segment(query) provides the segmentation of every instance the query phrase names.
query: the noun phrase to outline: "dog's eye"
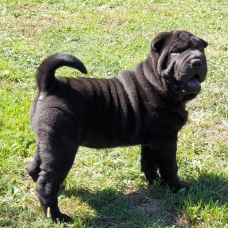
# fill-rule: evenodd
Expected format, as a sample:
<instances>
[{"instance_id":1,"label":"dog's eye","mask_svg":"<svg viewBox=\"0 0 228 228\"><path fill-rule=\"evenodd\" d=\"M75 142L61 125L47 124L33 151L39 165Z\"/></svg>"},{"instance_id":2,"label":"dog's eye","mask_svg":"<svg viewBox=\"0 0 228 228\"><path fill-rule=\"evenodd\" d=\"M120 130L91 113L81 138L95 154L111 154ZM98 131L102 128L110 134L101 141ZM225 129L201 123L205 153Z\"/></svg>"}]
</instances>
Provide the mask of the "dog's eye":
<instances>
[{"instance_id":1,"label":"dog's eye","mask_svg":"<svg viewBox=\"0 0 228 228\"><path fill-rule=\"evenodd\" d=\"M173 55L179 55L181 53L177 51L170 51L170 54Z\"/></svg>"}]
</instances>

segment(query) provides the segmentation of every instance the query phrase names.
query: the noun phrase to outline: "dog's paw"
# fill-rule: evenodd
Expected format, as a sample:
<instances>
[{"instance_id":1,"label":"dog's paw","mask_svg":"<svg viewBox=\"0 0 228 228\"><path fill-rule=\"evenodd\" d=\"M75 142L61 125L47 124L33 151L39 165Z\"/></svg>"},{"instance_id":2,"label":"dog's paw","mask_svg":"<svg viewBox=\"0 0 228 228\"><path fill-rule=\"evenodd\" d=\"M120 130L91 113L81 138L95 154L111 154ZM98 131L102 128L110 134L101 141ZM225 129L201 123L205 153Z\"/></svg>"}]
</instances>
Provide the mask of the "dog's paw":
<instances>
[{"instance_id":1,"label":"dog's paw","mask_svg":"<svg viewBox=\"0 0 228 228\"><path fill-rule=\"evenodd\" d=\"M60 223L69 223L73 222L73 219L69 216L65 214L62 214L61 212L61 216L58 217ZM56 222L56 217L55 219L55 224ZM53 221L54 223L54 220Z\"/></svg>"},{"instance_id":2,"label":"dog's paw","mask_svg":"<svg viewBox=\"0 0 228 228\"><path fill-rule=\"evenodd\" d=\"M51 208L51 210L48 206L47 211L47 218L51 218L54 224L55 223L59 223L57 222L64 223L69 223L73 221L73 219L69 216L60 212L58 208Z\"/></svg>"},{"instance_id":3,"label":"dog's paw","mask_svg":"<svg viewBox=\"0 0 228 228\"><path fill-rule=\"evenodd\" d=\"M172 193L176 194L177 193L181 190L183 189L187 189L189 187L188 183L179 181L177 183L169 185L169 187L172 192Z\"/></svg>"}]
</instances>

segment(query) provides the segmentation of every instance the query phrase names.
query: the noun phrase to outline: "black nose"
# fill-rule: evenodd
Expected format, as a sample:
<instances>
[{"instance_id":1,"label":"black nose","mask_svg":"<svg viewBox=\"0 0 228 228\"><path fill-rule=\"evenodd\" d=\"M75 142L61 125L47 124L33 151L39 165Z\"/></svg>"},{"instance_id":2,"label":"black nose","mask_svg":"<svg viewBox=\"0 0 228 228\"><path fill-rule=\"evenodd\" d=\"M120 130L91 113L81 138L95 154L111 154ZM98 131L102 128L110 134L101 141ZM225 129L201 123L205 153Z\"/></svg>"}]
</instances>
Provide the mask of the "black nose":
<instances>
[{"instance_id":1,"label":"black nose","mask_svg":"<svg viewBox=\"0 0 228 228\"><path fill-rule=\"evenodd\" d=\"M202 60L200 59L192 59L190 63L192 67L201 67L202 65Z\"/></svg>"}]
</instances>

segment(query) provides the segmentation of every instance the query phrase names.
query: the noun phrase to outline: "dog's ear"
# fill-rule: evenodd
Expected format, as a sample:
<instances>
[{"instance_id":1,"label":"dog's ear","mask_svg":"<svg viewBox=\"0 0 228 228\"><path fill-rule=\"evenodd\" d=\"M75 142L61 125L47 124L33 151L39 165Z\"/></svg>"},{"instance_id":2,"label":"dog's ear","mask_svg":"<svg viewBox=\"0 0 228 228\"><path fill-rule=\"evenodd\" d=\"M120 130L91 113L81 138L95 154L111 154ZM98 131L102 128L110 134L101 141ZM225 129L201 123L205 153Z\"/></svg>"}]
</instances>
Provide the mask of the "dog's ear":
<instances>
[{"instance_id":1,"label":"dog's ear","mask_svg":"<svg viewBox=\"0 0 228 228\"><path fill-rule=\"evenodd\" d=\"M200 41L204 48L205 48L209 45L208 44L206 41L199 37L194 35L192 35L191 37L190 35L190 40L194 43L196 43Z\"/></svg>"},{"instance_id":2,"label":"dog's ear","mask_svg":"<svg viewBox=\"0 0 228 228\"><path fill-rule=\"evenodd\" d=\"M205 49L208 45L208 43L204 40L201 38L199 38Z\"/></svg>"},{"instance_id":3,"label":"dog's ear","mask_svg":"<svg viewBox=\"0 0 228 228\"><path fill-rule=\"evenodd\" d=\"M152 40L151 44L151 48L157 52L158 51L162 48L163 45L165 40L170 36L170 32L163 32L159 34Z\"/></svg>"}]
</instances>

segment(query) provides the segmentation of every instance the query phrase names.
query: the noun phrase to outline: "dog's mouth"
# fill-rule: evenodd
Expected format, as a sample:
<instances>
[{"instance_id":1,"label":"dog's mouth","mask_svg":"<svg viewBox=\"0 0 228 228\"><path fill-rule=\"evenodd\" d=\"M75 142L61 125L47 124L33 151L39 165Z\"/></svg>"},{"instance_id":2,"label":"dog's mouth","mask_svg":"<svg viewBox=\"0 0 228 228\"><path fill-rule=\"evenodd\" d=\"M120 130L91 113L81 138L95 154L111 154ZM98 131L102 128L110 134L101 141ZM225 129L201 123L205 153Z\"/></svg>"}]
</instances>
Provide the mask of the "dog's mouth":
<instances>
[{"instance_id":1,"label":"dog's mouth","mask_svg":"<svg viewBox=\"0 0 228 228\"><path fill-rule=\"evenodd\" d=\"M196 87L200 85L199 76L198 74L197 74L193 76L190 80L186 82L186 85L191 88Z\"/></svg>"},{"instance_id":2,"label":"dog's mouth","mask_svg":"<svg viewBox=\"0 0 228 228\"><path fill-rule=\"evenodd\" d=\"M199 80L199 76L200 75L196 74L187 81L181 82L174 79L172 82L171 84L170 82L173 92L174 92L178 94L184 94L197 93L199 92L201 87L200 84L201 84Z\"/></svg>"}]
</instances>

